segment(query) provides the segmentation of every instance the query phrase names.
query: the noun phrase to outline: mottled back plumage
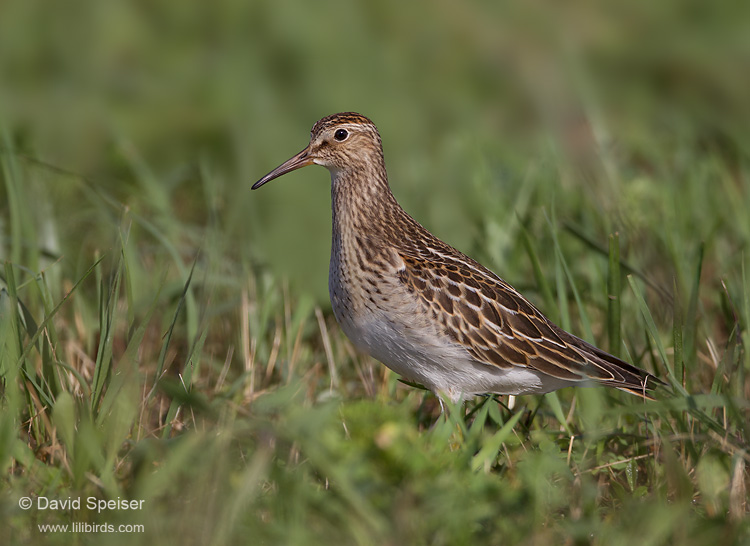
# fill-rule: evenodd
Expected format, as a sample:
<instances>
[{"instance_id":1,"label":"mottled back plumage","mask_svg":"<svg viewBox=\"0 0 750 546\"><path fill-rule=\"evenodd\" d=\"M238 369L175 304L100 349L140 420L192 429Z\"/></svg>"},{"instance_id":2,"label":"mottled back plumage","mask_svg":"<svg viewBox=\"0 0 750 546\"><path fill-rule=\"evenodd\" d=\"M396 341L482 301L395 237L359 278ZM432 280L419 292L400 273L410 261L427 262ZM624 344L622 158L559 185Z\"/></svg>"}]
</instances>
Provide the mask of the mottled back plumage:
<instances>
[{"instance_id":1,"label":"mottled back plumage","mask_svg":"<svg viewBox=\"0 0 750 546\"><path fill-rule=\"evenodd\" d=\"M358 113L348 112L323 117L312 128L309 146L257 182L253 189L292 170L314 163L327 167L331 173L333 228L329 289L334 313L343 330L358 348L371 355L401 375L457 402L468 395L488 393L507 394L542 393L572 385L602 384L645 396L660 381L650 374L558 328L516 290L485 267L433 236L402 209L389 189L380 136L373 122Z\"/></svg>"}]
</instances>

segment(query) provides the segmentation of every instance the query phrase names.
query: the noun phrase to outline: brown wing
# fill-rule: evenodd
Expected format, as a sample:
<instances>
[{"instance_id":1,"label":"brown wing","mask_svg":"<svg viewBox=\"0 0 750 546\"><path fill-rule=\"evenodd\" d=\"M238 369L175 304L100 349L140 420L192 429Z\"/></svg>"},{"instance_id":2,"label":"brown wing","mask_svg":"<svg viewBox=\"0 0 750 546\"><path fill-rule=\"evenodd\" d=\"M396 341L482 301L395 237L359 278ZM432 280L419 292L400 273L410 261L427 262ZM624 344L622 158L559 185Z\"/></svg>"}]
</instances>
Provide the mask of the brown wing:
<instances>
[{"instance_id":1,"label":"brown wing","mask_svg":"<svg viewBox=\"0 0 750 546\"><path fill-rule=\"evenodd\" d=\"M479 362L507 369L515 366L528 367L560 379L572 381L594 381L639 394L660 381L650 374L617 358L566 332L555 325L511 286L480 264L442 243L438 246L433 241L415 252L399 252L406 267L399 271L400 280L430 308L443 325L446 333L459 343Z\"/></svg>"}]
</instances>

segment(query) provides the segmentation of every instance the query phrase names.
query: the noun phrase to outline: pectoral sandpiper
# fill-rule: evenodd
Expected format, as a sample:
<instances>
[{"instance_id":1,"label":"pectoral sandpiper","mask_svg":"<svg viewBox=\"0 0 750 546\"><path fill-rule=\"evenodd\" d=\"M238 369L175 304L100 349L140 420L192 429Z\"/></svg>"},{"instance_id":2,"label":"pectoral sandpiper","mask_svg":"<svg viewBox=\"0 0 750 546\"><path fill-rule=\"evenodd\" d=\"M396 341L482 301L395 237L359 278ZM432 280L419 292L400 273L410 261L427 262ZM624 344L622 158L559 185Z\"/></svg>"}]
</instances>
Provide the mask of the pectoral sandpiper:
<instances>
[{"instance_id":1,"label":"pectoral sandpiper","mask_svg":"<svg viewBox=\"0 0 750 546\"><path fill-rule=\"evenodd\" d=\"M350 112L327 116L314 124L308 146L252 185L254 190L279 176L314 163L330 170L333 218L329 286L330 297L336 320L354 345L409 380L423 385L438 395L458 403L470 395L491 393L516 395L547 392L569 386L593 384L605 385L644 396L660 382L656 377L557 327L510 285L472 259L435 237L402 209L391 192L386 173L380 135L375 125L365 116Z\"/></svg>"}]
</instances>

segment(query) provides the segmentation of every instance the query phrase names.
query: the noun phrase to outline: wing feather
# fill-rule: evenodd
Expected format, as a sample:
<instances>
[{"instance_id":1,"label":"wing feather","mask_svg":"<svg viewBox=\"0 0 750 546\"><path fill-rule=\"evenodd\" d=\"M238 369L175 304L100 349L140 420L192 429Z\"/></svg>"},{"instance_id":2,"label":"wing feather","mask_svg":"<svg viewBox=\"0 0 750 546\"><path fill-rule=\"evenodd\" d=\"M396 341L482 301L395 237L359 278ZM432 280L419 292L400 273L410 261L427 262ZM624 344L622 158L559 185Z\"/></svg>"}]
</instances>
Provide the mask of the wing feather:
<instances>
[{"instance_id":1,"label":"wing feather","mask_svg":"<svg viewBox=\"0 0 750 546\"><path fill-rule=\"evenodd\" d=\"M399 272L399 278L437 317L448 335L458 343L463 345L476 362L504 369L515 367L528 367L556 378L573 382L591 380L640 394L661 382L650 374L617 358L557 327L511 286L481 265L446 245L444 249L421 248L419 253L398 252L405 266ZM424 263L430 263L430 268L424 267Z\"/></svg>"}]
</instances>

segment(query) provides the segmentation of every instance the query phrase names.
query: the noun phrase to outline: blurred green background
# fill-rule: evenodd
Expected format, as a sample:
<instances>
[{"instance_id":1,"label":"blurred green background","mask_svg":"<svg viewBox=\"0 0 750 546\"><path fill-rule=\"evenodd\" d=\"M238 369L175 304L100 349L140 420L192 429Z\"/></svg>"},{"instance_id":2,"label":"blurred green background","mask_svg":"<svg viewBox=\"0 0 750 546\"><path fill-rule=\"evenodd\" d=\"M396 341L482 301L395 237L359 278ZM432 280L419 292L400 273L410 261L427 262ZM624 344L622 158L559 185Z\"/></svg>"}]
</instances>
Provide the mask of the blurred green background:
<instances>
[{"instance_id":1,"label":"blurred green background","mask_svg":"<svg viewBox=\"0 0 750 546\"><path fill-rule=\"evenodd\" d=\"M747 515L749 356L745 349L750 308L750 3L737 1L349 1L4 0L0 7L0 438L0 534L10 528L10 543L70 543L70 534L38 534L33 523L71 522L70 514L19 510L20 495L144 499L149 510L114 520L145 524L146 542L192 544L496 544L741 544L750 537ZM514 409L478 399L443 417L433 396L401 384L383 366L353 351L330 313L326 283L330 245L329 174L312 166L251 192L252 183L305 146L315 120L345 109L363 112L380 127L393 191L406 210L436 235L477 259L509 281L563 327L669 380L675 392L652 404L606 389L568 389L543 397L521 397ZM134 535L77 534L79 543L130 544ZM105 522L102 514L83 513L80 521ZM621 255L608 261L610 240Z\"/></svg>"},{"instance_id":2,"label":"blurred green background","mask_svg":"<svg viewBox=\"0 0 750 546\"><path fill-rule=\"evenodd\" d=\"M602 217L574 219L599 240L616 229L652 240L662 234L638 232L665 214L691 224L700 211L677 210L650 186L666 184L681 192L692 173L678 171L685 158L709 147L731 162L746 157L750 145L747 91L750 87L748 9L745 3L665 2L454 2L269 2L226 0L218 2L4 2L0 19L0 105L7 146L86 178L156 224L174 216L199 226L212 217L220 223L227 252L251 255L325 302L330 223L328 175L323 169L305 169L251 195L249 185L306 144L310 127L320 116L351 109L370 116L381 129L393 190L407 210L440 237L483 260L503 275L517 214L524 216L529 193L541 192L535 203L549 208L556 198L562 219L576 214L565 206L587 201ZM79 184L64 177L37 171L32 182L39 197L39 223L54 217L68 233L47 235L49 251L85 261L79 253L108 244L109 232L92 212ZM722 200L722 190L715 185L706 198ZM667 168L677 168L676 177L662 178ZM694 239L705 237L697 220Z\"/></svg>"}]
</instances>

